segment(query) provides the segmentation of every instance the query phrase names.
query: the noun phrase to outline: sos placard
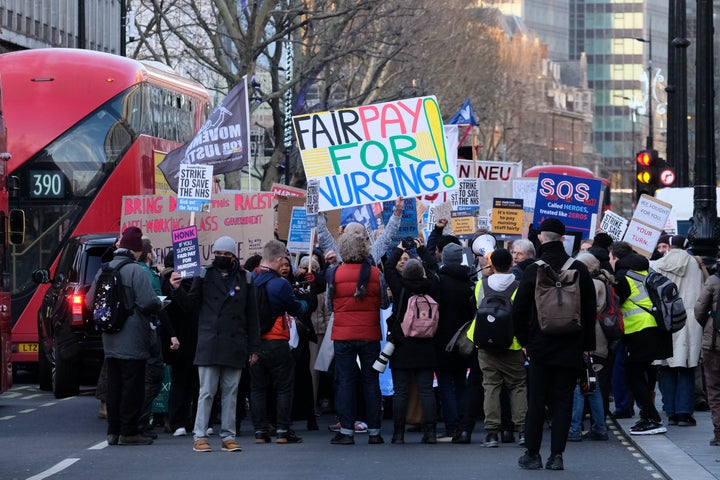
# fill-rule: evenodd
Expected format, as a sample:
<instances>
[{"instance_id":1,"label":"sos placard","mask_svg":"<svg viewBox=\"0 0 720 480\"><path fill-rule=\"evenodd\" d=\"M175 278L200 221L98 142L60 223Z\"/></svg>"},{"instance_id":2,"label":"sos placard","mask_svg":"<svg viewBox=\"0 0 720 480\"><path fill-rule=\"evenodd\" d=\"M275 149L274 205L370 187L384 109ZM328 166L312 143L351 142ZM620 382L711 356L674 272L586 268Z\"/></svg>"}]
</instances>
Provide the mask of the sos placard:
<instances>
[{"instance_id":1,"label":"sos placard","mask_svg":"<svg viewBox=\"0 0 720 480\"><path fill-rule=\"evenodd\" d=\"M533 223L537 228L543 220L550 218L556 218L562 221L567 230L581 232L585 238L592 238L601 202L602 184L600 180L555 174L541 173L538 178L538 185L536 197Z\"/></svg>"}]
</instances>

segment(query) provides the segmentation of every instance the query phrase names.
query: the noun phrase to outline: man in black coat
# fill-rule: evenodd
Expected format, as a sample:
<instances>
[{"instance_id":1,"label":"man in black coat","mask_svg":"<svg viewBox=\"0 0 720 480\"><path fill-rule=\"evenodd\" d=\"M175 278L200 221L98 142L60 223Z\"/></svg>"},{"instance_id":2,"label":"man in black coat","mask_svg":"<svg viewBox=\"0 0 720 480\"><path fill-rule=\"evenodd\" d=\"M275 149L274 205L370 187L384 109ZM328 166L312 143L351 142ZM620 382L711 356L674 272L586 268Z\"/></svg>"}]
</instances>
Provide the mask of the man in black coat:
<instances>
[{"instance_id":1,"label":"man in black coat","mask_svg":"<svg viewBox=\"0 0 720 480\"><path fill-rule=\"evenodd\" d=\"M543 465L540 453L545 415L545 404L549 406L552 417L551 452L545 468L553 470L563 470L562 454L565 448L571 420L574 388L580 371L584 368L583 353L591 351L595 348L596 299L594 285L586 267L580 261L574 261L569 268L578 271L581 300L580 318L582 330L576 333L553 335L543 333L539 325L536 303L526 299L534 299L538 268L538 264L532 264L525 269L516 294L513 306L513 320L516 336L521 345L525 345L529 363L528 372L528 407L525 430L527 452L519 459L519 467L526 469L541 469ZM539 229L540 259L549 265L555 272L559 272L570 256L564 250L563 239L566 226L559 220L551 218L542 222Z\"/></svg>"}]
</instances>

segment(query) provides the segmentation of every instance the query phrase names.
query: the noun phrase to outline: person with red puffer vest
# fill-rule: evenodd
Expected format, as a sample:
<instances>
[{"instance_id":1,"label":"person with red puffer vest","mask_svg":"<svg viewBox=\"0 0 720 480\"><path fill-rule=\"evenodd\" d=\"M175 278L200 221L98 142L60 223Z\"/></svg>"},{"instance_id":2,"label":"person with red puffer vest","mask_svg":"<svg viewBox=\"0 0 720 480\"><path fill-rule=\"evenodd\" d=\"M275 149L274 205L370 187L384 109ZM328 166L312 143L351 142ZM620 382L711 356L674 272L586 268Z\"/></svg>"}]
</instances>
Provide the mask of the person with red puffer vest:
<instances>
[{"instance_id":1,"label":"person with red puffer vest","mask_svg":"<svg viewBox=\"0 0 720 480\"><path fill-rule=\"evenodd\" d=\"M356 398L356 358L360 358L360 367L368 428L369 444L384 444L381 434L381 395L378 372L371 367L380 354L380 341L382 337L380 311L388 306L387 290L383 276L370 257L370 240L364 227L360 223L350 222L338 240L339 253L344 262L326 273L328 284L326 299L328 309L334 311L334 320L330 335L334 346L336 398L336 409L340 419L341 429L331 440L331 444L354 445L354 425L357 411Z\"/></svg>"}]
</instances>

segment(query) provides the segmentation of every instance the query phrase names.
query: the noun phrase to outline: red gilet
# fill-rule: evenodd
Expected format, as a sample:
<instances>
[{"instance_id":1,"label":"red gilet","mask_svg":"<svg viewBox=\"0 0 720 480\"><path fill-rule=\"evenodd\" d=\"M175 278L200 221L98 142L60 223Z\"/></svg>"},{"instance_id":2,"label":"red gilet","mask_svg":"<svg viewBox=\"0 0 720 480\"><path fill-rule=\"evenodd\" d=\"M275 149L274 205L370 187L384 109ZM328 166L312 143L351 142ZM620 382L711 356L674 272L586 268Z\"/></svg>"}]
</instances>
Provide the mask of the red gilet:
<instances>
[{"instance_id":1,"label":"red gilet","mask_svg":"<svg viewBox=\"0 0 720 480\"><path fill-rule=\"evenodd\" d=\"M380 307L381 303L380 280L380 270L376 267L372 266L366 296L363 300L358 300L354 296L360 271L361 264L342 264L336 271L334 277L335 286L333 299L334 315L331 338L333 340L350 340L379 341L382 337L380 322Z\"/></svg>"}]
</instances>

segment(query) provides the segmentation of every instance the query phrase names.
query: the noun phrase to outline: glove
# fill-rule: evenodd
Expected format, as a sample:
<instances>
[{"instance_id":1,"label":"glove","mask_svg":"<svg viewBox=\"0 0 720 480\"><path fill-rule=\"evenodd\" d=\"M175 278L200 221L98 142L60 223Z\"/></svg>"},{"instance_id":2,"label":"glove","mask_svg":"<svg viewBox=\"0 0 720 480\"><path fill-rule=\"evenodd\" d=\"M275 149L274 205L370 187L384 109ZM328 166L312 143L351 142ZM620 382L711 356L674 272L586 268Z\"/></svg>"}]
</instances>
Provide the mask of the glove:
<instances>
[{"instance_id":1,"label":"glove","mask_svg":"<svg viewBox=\"0 0 720 480\"><path fill-rule=\"evenodd\" d=\"M309 284L313 284L315 281L315 275L311 272L313 271L309 271L305 274L304 279L304 280L308 282Z\"/></svg>"}]
</instances>

